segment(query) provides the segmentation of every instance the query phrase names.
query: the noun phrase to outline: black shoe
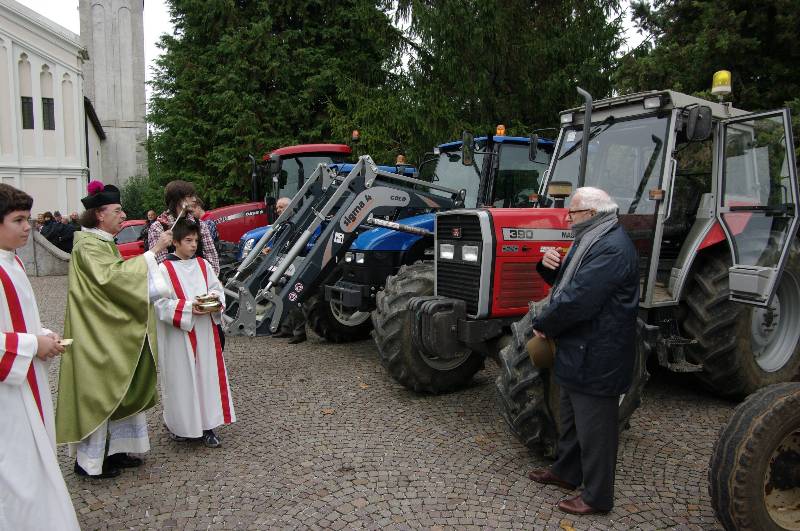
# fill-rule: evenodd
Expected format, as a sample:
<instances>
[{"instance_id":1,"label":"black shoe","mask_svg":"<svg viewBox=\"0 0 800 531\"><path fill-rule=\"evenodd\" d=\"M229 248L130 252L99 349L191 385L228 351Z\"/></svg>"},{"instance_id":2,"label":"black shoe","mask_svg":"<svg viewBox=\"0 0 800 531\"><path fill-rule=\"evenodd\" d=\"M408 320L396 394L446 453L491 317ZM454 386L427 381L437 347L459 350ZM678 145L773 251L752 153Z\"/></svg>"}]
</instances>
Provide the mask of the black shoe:
<instances>
[{"instance_id":1,"label":"black shoe","mask_svg":"<svg viewBox=\"0 0 800 531\"><path fill-rule=\"evenodd\" d=\"M305 335L301 335L303 336L293 336L288 342L288 344L298 344L306 341L307 340L307 336Z\"/></svg>"},{"instance_id":2,"label":"black shoe","mask_svg":"<svg viewBox=\"0 0 800 531\"><path fill-rule=\"evenodd\" d=\"M171 440L178 442L190 442L199 440L199 438L195 438L180 436L170 432L169 435Z\"/></svg>"},{"instance_id":3,"label":"black shoe","mask_svg":"<svg viewBox=\"0 0 800 531\"><path fill-rule=\"evenodd\" d=\"M76 460L74 467L74 473L79 476L94 479L105 479L117 477L121 474L121 469L108 465L108 461L104 461L104 462L101 474L97 475L90 475L80 466Z\"/></svg>"},{"instance_id":4,"label":"black shoe","mask_svg":"<svg viewBox=\"0 0 800 531\"><path fill-rule=\"evenodd\" d=\"M292 333L280 331L271 335L272 338L286 338L293 337Z\"/></svg>"},{"instance_id":5,"label":"black shoe","mask_svg":"<svg viewBox=\"0 0 800 531\"><path fill-rule=\"evenodd\" d=\"M106 462L111 466L118 468L133 468L141 466L143 462L142 458L133 457L125 453L120 453L118 454L114 454L106 458Z\"/></svg>"},{"instance_id":6,"label":"black shoe","mask_svg":"<svg viewBox=\"0 0 800 531\"><path fill-rule=\"evenodd\" d=\"M209 448L216 448L221 446L221 442L217 435L215 434L213 430L204 430L202 438L204 445Z\"/></svg>"}]
</instances>

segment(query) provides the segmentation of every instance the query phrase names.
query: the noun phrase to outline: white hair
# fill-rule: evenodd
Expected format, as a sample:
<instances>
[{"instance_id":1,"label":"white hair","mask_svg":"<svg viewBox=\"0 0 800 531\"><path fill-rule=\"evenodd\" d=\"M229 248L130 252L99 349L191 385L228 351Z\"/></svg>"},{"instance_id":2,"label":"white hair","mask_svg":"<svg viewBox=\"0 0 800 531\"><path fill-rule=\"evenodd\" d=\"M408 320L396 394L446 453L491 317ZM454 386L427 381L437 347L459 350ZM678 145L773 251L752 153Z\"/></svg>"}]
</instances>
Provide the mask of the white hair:
<instances>
[{"instance_id":1,"label":"white hair","mask_svg":"<svg viewBox=\"0 0 800 531\"><path fill-rule=\"evenodd\" d=\"M599 214L613 213L618 211L619 207L617 203L611 198L607 192L595 187L582 187L577 189L573 196L573 200L579 196L581 204L584 208L595 210Z\"/></svg>"}]
</instances>

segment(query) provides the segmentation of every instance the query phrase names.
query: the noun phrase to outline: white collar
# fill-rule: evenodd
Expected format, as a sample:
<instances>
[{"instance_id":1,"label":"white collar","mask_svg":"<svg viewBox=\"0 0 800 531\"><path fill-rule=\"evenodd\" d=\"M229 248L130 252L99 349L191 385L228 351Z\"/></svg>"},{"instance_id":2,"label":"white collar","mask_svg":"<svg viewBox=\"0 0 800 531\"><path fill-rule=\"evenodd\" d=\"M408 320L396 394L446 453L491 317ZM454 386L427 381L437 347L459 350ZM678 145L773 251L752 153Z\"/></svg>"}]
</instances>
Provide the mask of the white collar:
<instances>
[{"instance_id":1,"label":"white collar","mask_svg":"<svg viewBox=\"0 0 800 531\"><path fill-rule=\"evenodd\" d=\"M4 249L0 249L0 260L8 262L15 260L16 253L12 251L9 251ZM32 233L29 237L31 238L33 237Z\"/></svg>"},{"instance_id":2,"label":"white collar","mask_svg":"<svg viewBox=\"0 0 800 531\"><path fill-rule=\"evenodd\" d=\"M88 228L84 227L80 230L93 234L106 241L114 242L114 236L111 234L101 229L97 228Z\"/></svg>"}]
</instances>

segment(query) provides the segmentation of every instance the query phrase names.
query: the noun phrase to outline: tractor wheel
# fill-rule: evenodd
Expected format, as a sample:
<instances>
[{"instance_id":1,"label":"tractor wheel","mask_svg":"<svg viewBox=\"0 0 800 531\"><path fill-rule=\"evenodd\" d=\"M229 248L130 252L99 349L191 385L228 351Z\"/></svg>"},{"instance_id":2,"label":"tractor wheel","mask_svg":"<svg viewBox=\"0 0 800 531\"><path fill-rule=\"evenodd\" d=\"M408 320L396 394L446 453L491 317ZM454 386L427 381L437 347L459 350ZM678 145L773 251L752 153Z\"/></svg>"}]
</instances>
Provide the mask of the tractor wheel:
<instances>
[{"instance_id":1,"label":"tractor wheel","mask_svg":"<svg viewBox=\"0 0 800 531\"><path fill-rule=\"evenodd\" d=\"M559 426L559 388L550 370L536 368L531 362L526 347L527 342L533 335L530 315L526 314L522 319L512 325L512 340L500 353L500 373L496 380L496 388L502 416L511 430L528 448L541 451L546 457L555 458ZM629 391L620 397L619 420L620 431L628 427L631 416L641 403L641 397L649 376L646 366L647 351L641 337L637 337L633 380Z\"/></svg>"},{"instance_id":2,"label":"tractor wheel","mask_svg":"<svg viewBox=\"0 0 800 531\"><path fill-rule=\"evenodd\" d=\"M784 383L770 386L758 391L737 407L714 446L709 468L709 492L712 505L725 530L800 530L800 383Z\"/></svg>"},{"instance_id":3,"label":"tractor wheel","mask_svg":"<svg viewBox=\"0 0 800 531\"><path fill-rule=\"evenodd\" d=\"M685 305L688 311L682 327L689 338L697 339L698 344L688 346L689 354L694 360L703 364L705 370L697 375L712 391L721 396L738 398L746 396L767 385L794 380L800 372L800 310L800 247L794 242L778 288L769 308L761 308L729 301L728 274L730 258L727 252L715 252L704 257L695 270L687 291Z\"/></svg>"},{"instance_id":4,"label":"tractor wheel","mask_svg":"<svg viewBox=\"0 0 800 531\"><path fill-rule=\"evenodd\" d=\"M376 295L376 308L372 313L373 337L377 346L381 363L398 383L413 391L437 394L451 391L466 384L484 364L483 355L471 351L466 355L456 360L443 361L425 356L413 344L411 330L413 316L408 309L408 302L412 297L432 295L434 288L434 271L432 263L418 263L411 265L402 266L396 275L388 277L385 289Z\"/></svg>"},{"instance_id":5,"label":"tractor wheel","mask_svg":"<svg viewBox=\"0 0 800 531\"><path fill-rule=\"evenodd\" d=\"M322 338L334 343L340 343L356 341L368 338L372 329L369 312L352 311L332 301L326 301L321 294L317 293L309 298L304 304L303 309L307 322L313 331Z\"/></svg>"}]
</instances>

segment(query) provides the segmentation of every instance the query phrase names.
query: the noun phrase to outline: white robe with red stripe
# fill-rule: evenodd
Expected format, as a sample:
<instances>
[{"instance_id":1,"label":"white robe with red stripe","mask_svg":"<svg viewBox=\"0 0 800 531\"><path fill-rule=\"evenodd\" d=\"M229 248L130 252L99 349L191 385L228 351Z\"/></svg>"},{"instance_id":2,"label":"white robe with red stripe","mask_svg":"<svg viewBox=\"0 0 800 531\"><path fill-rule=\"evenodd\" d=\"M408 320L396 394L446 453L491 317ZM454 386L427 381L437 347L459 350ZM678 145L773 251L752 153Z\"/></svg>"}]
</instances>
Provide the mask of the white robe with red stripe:
<instances>
[{"instance_id":1,"label":"white robe with red stripe","mask_svg":"<svg viewBox=\"0 0 800 531\"><path fill-rule=\"evenodd\" d=\"M79 529L74 509L56 458L55 431L53 405L48 378L48 363L36 357L38 342L36 336L50 333L41 326L38 309L31 286L21 263L13 253L0 249L0 335L3 339L0 354L0 429L0 529Z\"/></svg>"},{"instance_id":2,"label":"white robe with red stripe","mask_svg":"<svg viewBox=\"0 0 800 531\"><path fill-rule=\"evenodd\" d=\"M208 262L201 258L187 260L167 260L159 266L172 287L171 297L158 300L154 305L158 322L158 356L164 418L165 424L171 432L178 436L194 438L202 436L202 432L235 421L235 413L217 326L222 314L193 315L192 303L199 294L216 293L224 304L224 293L222 285Z\"/></svg>"}]
</instances>

